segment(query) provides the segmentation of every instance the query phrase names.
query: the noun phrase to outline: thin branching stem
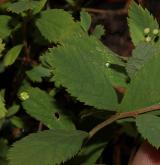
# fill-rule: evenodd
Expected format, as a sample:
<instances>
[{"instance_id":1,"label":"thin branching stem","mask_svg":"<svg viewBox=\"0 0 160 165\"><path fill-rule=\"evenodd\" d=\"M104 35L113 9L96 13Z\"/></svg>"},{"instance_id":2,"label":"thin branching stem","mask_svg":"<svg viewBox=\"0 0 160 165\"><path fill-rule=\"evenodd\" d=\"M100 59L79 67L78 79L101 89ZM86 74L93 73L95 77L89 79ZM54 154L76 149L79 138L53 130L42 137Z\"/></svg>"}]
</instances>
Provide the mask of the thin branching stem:
<instances>
[{"instance_id":1,"label":"thin branching stem","mask_svg":"<svg viewBox=\"0 0 160 165\"><path fill-rule=\"evenodd\" d=\"M89 139L91 139L98 131L112 123L120 119L122 119L130 117L136 117L141 114L153 111L158 110L160 109L160 104L156 104L158 105L155 105L139 109L135 110L136 111L126 112L118 113L112 116L101 123L95 126L89 133Z\"/></svg>"}]
</instances>

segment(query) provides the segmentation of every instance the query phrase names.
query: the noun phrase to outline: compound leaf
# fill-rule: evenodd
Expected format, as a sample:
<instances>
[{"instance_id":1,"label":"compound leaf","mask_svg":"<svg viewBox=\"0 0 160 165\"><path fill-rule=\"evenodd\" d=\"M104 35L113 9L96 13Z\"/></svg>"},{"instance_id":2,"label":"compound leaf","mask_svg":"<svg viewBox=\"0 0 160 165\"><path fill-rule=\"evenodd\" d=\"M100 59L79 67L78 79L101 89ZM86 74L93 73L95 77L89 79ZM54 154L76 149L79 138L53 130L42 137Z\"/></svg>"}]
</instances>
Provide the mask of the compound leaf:
<instances>
[{"instance_id":1,"label":"compound leaf","mask_svg":"<svg viewBox=\"0 0 160 165\"><path fill-rule=\"evenodd\" d=\"M26 165L30 164L39 165L44 165L59 164L73 157L80 149L82 145L83 141L88 135L87 133L82 131L76 130L69 131L65 130L49 130L41 132L32 134L27 137L26 137L21 140L16 142L10 150L8 156L11 165Z\"/></svg>"}]
</instances>

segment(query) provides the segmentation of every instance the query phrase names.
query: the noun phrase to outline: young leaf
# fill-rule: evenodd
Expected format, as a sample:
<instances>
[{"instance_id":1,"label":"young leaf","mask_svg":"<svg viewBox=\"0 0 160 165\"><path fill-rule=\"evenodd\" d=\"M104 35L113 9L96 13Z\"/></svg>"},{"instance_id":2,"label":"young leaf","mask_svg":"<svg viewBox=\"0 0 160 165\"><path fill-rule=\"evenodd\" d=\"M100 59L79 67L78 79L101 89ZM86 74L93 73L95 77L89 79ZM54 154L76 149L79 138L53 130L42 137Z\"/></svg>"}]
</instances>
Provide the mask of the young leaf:
<instances>
[{"instance_id":1,"label":"young leaf","mask_svg":"<svg viewBox=\"0 0 160 165\"><path fill-rule=\"evenodd\" d=\"M10 117L16 114L19 110L20 106L18 105L13 105L12 107L8 109L6 117Z\"/></svg>"},{"instance_id":2,"label":"young leaf","mask_svg":"<svg viewBox=\"0 0 160 165\"><path fill-rule=\"evenodd\" d=\"M19 14L24 12L28 10L32 10L36 8L39 4L39 2L37 1L30 0L32 1L26 0L21 1L23 0L20 0L20 1L12 3L8 5L8 11L10 11L14 13Z\"/></svg>"},{"instance_id":3,"label":"young leaf","mask_svg":"<svg viewBox=\"0 0 160 165\"><path fill-rule=\"evenodd\" d=\"M7 66L12 65L15 61L19 55L23 47L23 45L21 44L16 46L15 46L9 50L7 54L5 55L4 60L4 65Z\"/></svg>"},{"instance_id":4,"label":"young leaf","mask_svg":"<svg viewBox=\"0 0 160 165\"><path fill-rule=\"evenodd\" d=\"M47 2L47 0L39 0L39 4L36 4L38 5L34 8L33 13L36 14L40 12L43 8Z\"/></svg>"},{"instance_id":5,"label":"young leaf","mask_svg":"<svg viewBox=\"0 0 160 165\"><path fill-rule=\"evenodd\" d=\"M79 24L74 22L72 16L67 12L61 9L50 9L52 10L47 10L41 13L41 17L37 20L36 24L39 30L44 38L51 42L55 42L56 43L61 41L61 43L64 39L74 35L78 35L82 33L83 33L81 28ZM62 19L63 17L63 21Z\"/></svg>"},{"instance_id":6,"label":"young leaf","mask_svg":"<svg viewBox=\"0 0 160 165\"><path fill-rule=\"evenodd\" d=\"M31 164L36 165L43 165L58 164L62 163L76 155L77 153L80 149L82 145L83 141L88 135L86 132L75 130L71 131L63 130L48 130L41 132L32 134L27 137L26 137L21 140L16 142L10 150L8 156L11 165L27 165Z\"/></svg>"},{"instance_id":7,"label":"young leaf","mask_svg":"<svg viewBox=\"0 0 160 165\"><path fill-rule=\"evenodd\" d=\"M50 77L51 73L49 69L42 67L44 66L38 65L40 66L35 66L33 69L26 72L27 76L34 82L42 82L42 78L45 77Z\"/></svg>"},{"instance_id":8,"label":"young leaf","mask_svg":"<svg viewBox=\"0 0 160 165\"><path fill-rule=\"evenodd\" d=\"M148 60L149 62L149 58L150 59L157 53L159 48L158 47L158 46L152 43L148 44L149 43L141 42L143 43L139 43L133 51L132 58L131 56L127 62L126 69L130 77L133 77L137 71L139 71Z\"/></svg>"},{"instance_id":9,"label":"young leaf","mask_svg":"<svg viewBox=\"0 0 160 165\"><path fill-rule=\"evenodd\" d=\"M83 11L81 11L80 16L81 16L80 19L81 19L80 23L82 27L84 30L85 31L87 32L89 30L91 23L91 17L87 12Z\"/></svg>"},{"instance_id":10,"label":"young leaf","mask_svg":"<svg viewBox=\"0 0 160 165\"><path fill-rule=\"evenodd\" d=\"M0 15L0 38L4 39L9 36L11 32L11 28L9 26L9 22L11 21L11 17L6 15Z\"/></svg>"},{"instance_id":11,"label":"young leaf","mask_svg":"<svg viewBox=\"0 0 160 165\"><path fill-rule=\"evenodd\" d=\"M97 25L92 33L92 34L98 38L98 39L102 39L100 38L105 34L105 30L103 25Z\"/></svg>"},{"instance_id":12,"label":"young leaf","mask_svg":"<svg viewBox=\"0 0 160 165\"><path fill-rule=\"evenodd\" d=\"M128 90L125 95L119 108L120 108L120 111L134 111L134 110L146 107L151 106L155 104L159 104L160 102L160 79L156 76L159 75L160 67L159 63L160 59L160 55L158 51L148 62L144 64L144 65L136 74L133 78L132 77L131 83L128 88Z\"/></svg>"},{"instance_id":13,"label":"young leaf","mask_svg":"<svg viewBox=\"0 0 160 165\"><path fill-rule=\"evenodd\" d=\"M63 114L56 105L55 100L48 94L44 91L43 91L38 88L31 88L27 90L26 89L27 96L22 103L23 107L29 115L30 115L40 121L44 124L49 128L53 128L58 129L56 128L67 129L75 129L74 125L71 121L70 118ZM25 92L21 92L21 94L23 93Z\"/></svg>"},{"instance_id":14,"label":"young leaf","mask_svg":"<svg viewBox=\"0 0 160 165\"><path fill-rule=\"evenodd\" d=\"M44 56L47 60L48 64L52 66L54 70L54 79L59 82L65 87L66 87L68 92L73 96L77 97L81 101L89 105L94 106L100 109L109 109L114 110L117 104L117 97L115 92L110 82L109 81L108 76L106 71L107 69L106 64L107 62L112 63L116 57L112 57L111 52L107 52L107 49L94 37L90 37L84 36L86 37L77 37L73 38L69 41L64 46L60 46L55 49L50 49L50 52L46 54L46 57Z\"/></svg>"},{"instance_id":15,"label":"young leaf","mask_svg":"<svg viewBox=\"0 0 160 165\"><path fill-rule=\"evenodd\" d=\"M134 1L132 1L129 11L129 15L128 22L130 32L132 40L135 46L136 45L141 41L144 41L145 39L144 29L149 28L151 32L148 35L151 37L155 36L153 35L152 32L154 29L158 29L159 27L158 23L157 22L154 18L149 12L147 9L144 9Z\"/></svg>"},{"instance_id":16,"label":"young leaf","mask_svg":"<svg viewBox=\"0 0 160 165\"><path fill-rule=\"evenodd\" d=\"M136 119L136 123L138 130L143 137L143 138L148 140L148 142L158 149L160 146L160 124L159 126L160 121L160 117L159 117L152 115L146 114L145 114L138 116Z\"/></svg>"},{"instance_id":17,"label":"young leaf","mask_svg":"<svg viewBox=\"0 0 160 165\"><path fill-rule=\"evenodd\" d=\"M4 102L2 97L0 95L0 119L4 118L6 116L7 110L6 110Z\"/></svg>"}]
</instances>

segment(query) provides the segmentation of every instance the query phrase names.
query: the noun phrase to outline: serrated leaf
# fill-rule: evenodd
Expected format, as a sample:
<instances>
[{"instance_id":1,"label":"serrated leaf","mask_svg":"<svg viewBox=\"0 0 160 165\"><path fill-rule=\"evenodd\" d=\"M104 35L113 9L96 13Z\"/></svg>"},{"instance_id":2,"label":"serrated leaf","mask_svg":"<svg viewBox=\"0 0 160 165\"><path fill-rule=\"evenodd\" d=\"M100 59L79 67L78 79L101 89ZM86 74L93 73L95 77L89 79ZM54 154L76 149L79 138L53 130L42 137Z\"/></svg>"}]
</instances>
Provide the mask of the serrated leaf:
<instances>
[{"instance_id":1,"label":"serrated leaf","mask_svg":"<svg viewBox=\"0 0 160 165\"><path fill-rule=\"evenodd\" d=\"M49 69L42 67L44 66L38 65L40 66L36 66L32 69L26 72L27 76L34 82L42 82L42 78L46 77L50 77L51 73Z\"/></svg>"},{"instance_id":2,"label":"serrated leaf","mask_svg":"<svg viewBox=\"0 0 160 165\"><path fill-rule=\"evenodd\" d=\"M22 13L28 10L32 10L36 8L39 4L39 2L38 1L34 1L30 0L32 1L26 0L23 1L21 0L20 1L9 4L7 10L12 12L18 14Z\"/></svg>"},{"instance_id":3,"label":"serrated leaf","mask_svg":"<svg viewBox=\"0 0 160 165\"><path fill-rule=\"evenodd\" d=\"M48 41L57 43L58 42L62 42L64 39L76 34L77 35L81 35L79 34L83 33L81 28L79 24L74 22L72 16L67 12L61 9L50 9L52 10L47 10L41 13L41 17L37 20L36 24L43 37L48 40ZM63 17L63 21L62 19Z\"/></svg>"},{"instance_id":4,"label":"serrated leaf","mask_svg":"<svg viewBox=\"0 0 160 165\"><path fill-rule=\"evenodd\" d=\"M4 39L10 35L11 33L11 28L9 26L9 22L11 21L11 17L6 15L0 15L0 38Z\"/></svg>"},{"instance_id":5,"label":"serrated leaf","mask_svg":"<svg viewBox=\"0 0 160 165\"><path fill-rule=\"evenodd\" d=\"M78 38L79 37L72 38L72 40L66 44L55 49L50 49L50 52L44 56L49 65L53 66L54 72L54 79L59 82L65 87L66 87L68 92L73 96L77 97L81 101L89 105L94 106L100 109L109 109L114 110L117 104L117 97L115 92L111 84L108 79L106 70L108 69L106 66L106 62L110 62L110 63L114 62L116 57L112 56L102 44L94 37L85 36Z\"/></svg>"},{"instance_id":6,"label":"serrated leaf","mask_svg":"<svg viewBox=\"0 0 160 165\"><path fill-rule=\"evenodd\" d=\"M105 30L103 25L97 25L93 31L92 34L98 38L98 39L102 39L100 38L105 34Z\"/></svg>"},{"instance_id":7,"label":"serrated leaf","mask_svg":"<svg viewBox=\"0 0 160 165\"><path fill-rule=\"evenodd\" d=\"M4 101L1 95L0 96L0 119L4 118L6 115L7 111L5 107Z\"/></svg>"},{"instance_id":8,"label":"serrated leaf","mask_svg":"<svg viewBox=\"0 0 160 165\"><path fill-rule=\"evenodd\" d=\"M138 44L134 50L133 49L132 57L129 58L127 62L126 69L130 77L134 76L136 72L140 70L145 63L157 53L159 48L158 48L156 44L154 44L150 43L150 44L142 42L143 43Z\"/></svg>"},{"instance_id":9,"label":"serrated leaf","mask_svg":"<svg viewBox=\"0 0 160 165\"><path fill-rule=\"evenodd\" d=\"M4 65L7 66L12 65L15 61L19 55L23 47L23 45L21 44L16 46L15 46L8 51L4 58Z\"/></svg>"},{"instance_id":10,"label":"serrated leaf","mask_svg":"<svg viewBox=\"0 0 160 165\"><path fill-rule=\"evenodd\" d=\"M134 77L133 77L126 93L119 108L121 112L122 111L133 111L137 109L143 108L154 105L155 104L159 104L160 102L160 79L156 77L159 75L160 67L159 63L160 59L160 55L158 51L148 62L144 64L140 71L138 71Z\"/></svg>"},{"instance_id":11,"label":"serrated leaf","mask_svg":"<svg viewBox=\"0 0 160 165\"><path fill-rule=\"evenodd\" d=\"M158 149L160 146L160 124L159 126L160 121L160 117L159 117L152 115L146 114L145 114L138 116L136 119L136 123L138 130L143 137L143 138L148 140L148 142Z\"/></svg>"},{"instance_id":12,"label":"serrated leaf","mask_svg":"<svg viewBox=\"0 0 160 165\"><path fill-rule=\"evenodd\" d=\"M71 129L75 129L75 127L73 123L71 121L69 117L62 113L58 107L57 107L54 99L48 94L44 91L43 91L38 88L31 88L25 91L27 92L29 97L25 100L22 103L23 107L29 115L40 121L44 124L49 128L52 129L52 128ZM55 115L58 114L58 117Z\"/></svg>"},{"instance_id":13,"label":"serrated leaf","mask_svg":"<svg viewBox=\"0 0 160 165\"><path fill-rule=\"evenodd\" d=\"M59 164L75 156L80 149L82 145L83 141L88 135L86 132L75 130L71 131L63 130L48 130L39 133L35 133L28 136L19 141L16 142L10 150L9 153L8 157L11 165L27 165L31 164L36 165L40 165Z\"/></svg>"},{"instance_id":14,"label":"serrated leaf","mask_svg":"<svg viewBox=\"0 0 160 165\"><path fill-rule=\"evenodd\" d=\"M132 1L129 11L129 15L128 22L130 32L132 40L135 46L136 45L141 41L143 41L145 40L144 29L149 27L152 33L153 29L158 29L159 27L159 26L157 22L154 18L149 12L147 9L144 9L134 1ZM151 33L149 33L150 37L151 37L155 36Z\"/></svg>"},{"instance_id":15,"label":"serrated leaf","mask_svg":"<svg viewBox=\"0 0 160 165\"><path fill-rule=\"evenodd\" d=\"M91 16L89 15L90 14L84 11L81 11L80 16L80 23L82 27L84 30L85 31L87 32L89 29L91 25Z\"/></svg>"}]
</instances>

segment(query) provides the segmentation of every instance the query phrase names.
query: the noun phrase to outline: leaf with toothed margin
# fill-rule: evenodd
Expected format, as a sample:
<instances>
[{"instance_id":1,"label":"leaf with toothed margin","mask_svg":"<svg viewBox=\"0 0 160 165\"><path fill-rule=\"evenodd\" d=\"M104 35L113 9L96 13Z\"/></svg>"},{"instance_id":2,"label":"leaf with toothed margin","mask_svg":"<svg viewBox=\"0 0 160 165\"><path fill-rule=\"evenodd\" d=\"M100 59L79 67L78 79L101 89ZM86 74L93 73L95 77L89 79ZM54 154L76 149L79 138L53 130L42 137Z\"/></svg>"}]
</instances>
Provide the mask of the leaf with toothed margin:
<instances>
[{"instance_id":1,"label":"leaf with toothed margin","mask_svg":"<svg viewBox=\"0 0 160 165\"><path fill-rule=\"evenodd\" d=\"M22 102L22 105L26 112L31 116L39 121L40 121L49 128L52 129L70 129L74 130L75 128L74 124L73 123L69 117L61 111L62 110L58 107L57 106L55 101L49 94L42 90L38 88L28 88L30 89L26 89L27 95L28 93L28 98ZM56 115L56 114L58 114L58 119Z\"/></svg>"},{"instance_id":2,"label":"leaf with toothed margin","mask_svg":"<svg viewBox=\"0 0 160 165\"><path fill-rule=\"evenodd\" d=\"M10 159L10 165L42 165L59 164L64 162L70 159L77 154L81 147L85 138L87 138L88 134L88 133L83 131L77 130L49 130L41 132L32 134L20 140L13 144L13 147L9 150L8 157L9 161Z\"/></svg>"},{"instance_id":3,"label":"leaf with toothed margin","mask_svg":"<svg viewBox=\"0 0 160 165\"><path fill-rule=\"evenodd\" d=\"M51 42L56 42L54 43L61 42L66 38L70 37L74 35L79 35L84 33L79 23L77 23L74 21L72 16L67 12L61 9L52 9L41 12L41 15L39 19L37 19L36 24L37 27L44 38ZM63 17L63 21L62 19Z\"/></svg>"},{"instance_id":4,"label":"leaf with toothed margin","mask_svg":"<svg viewBox=\"0 0 160 165\"><path fill-rule=\"evenodd\" d=\"M54 77L55 81L60 82L66 89L70 94L86 104L101 109L105 109L114 110L117 104L117 98L116 93L113 88L111 84L108 76L106 70L107 70L106 63L108 62L112 64L117 63L121 64L121 62L111 51L107 50L105 46L93 36L85 36L81 37L73 37L67 40L65 40L65 44L61 45L56 48L52 49L43 56L43 60L45 59L48 64L54 69Z\"/></svg>"},{"instance_id":5,"label":"leaf with toothed margin","mask_svg":"<svg viewBox=\"0 0 160 165\"><path fill-rule=\"evenodd\" d=\"M153 115L147 114L143 114L139 116L136 119L136 123L138 130L144 139L147 139L149 143L158 149L160 146L160 123L159 125L160 121L160 117L155 116Z\"/></svg>"},{"instance_id":6,"label":"leaf with toothed margin","mask_svg":"<svg viewBox=\"0 0 160 165\"><path fill-rule=\"evenodd\" d=\"M158 22L154 19L153 15L151 15L147 9L143 9L142 6L139 5L133 0L131 3L129 11L129 16L128 21L129 29L133 43L135 44L133 45L137 45L140 41L144 41L145 39L144 29L146 28L150 28L151 32L150 34L149 32L150 37L152 37L155 35L153 34L152 33L153 29L158 29L159 27Z\"/></svg>"}]
</instances>

